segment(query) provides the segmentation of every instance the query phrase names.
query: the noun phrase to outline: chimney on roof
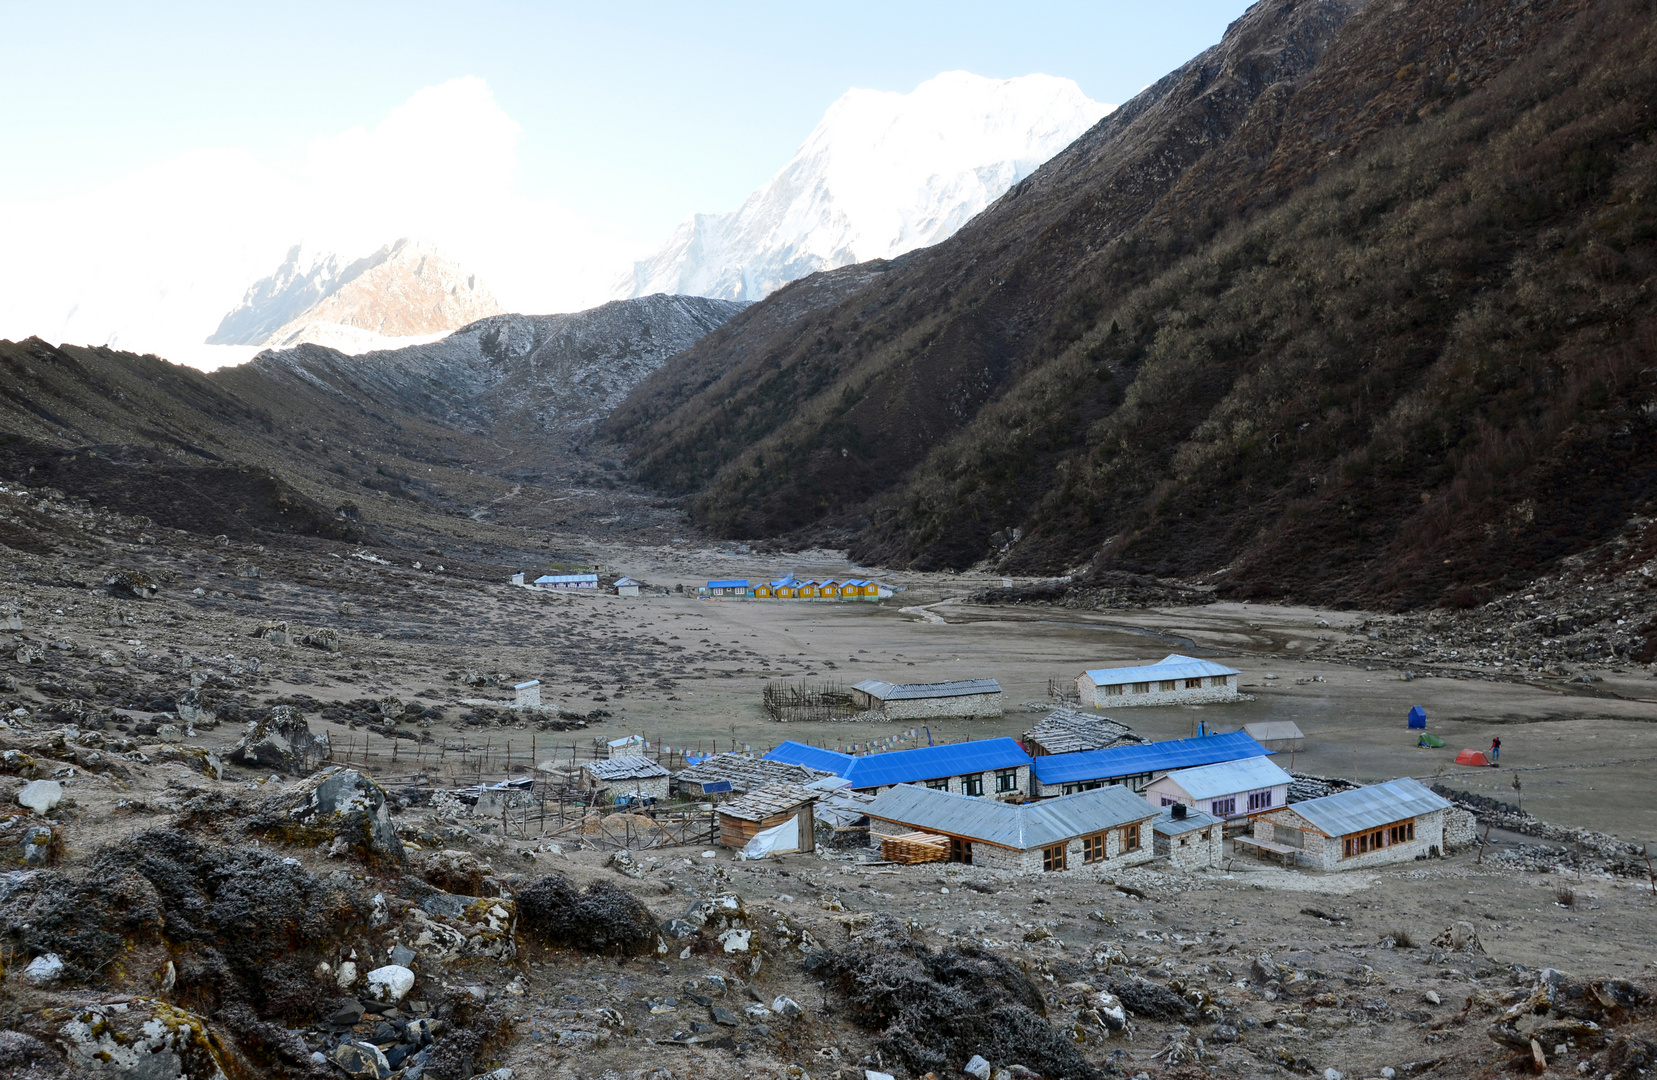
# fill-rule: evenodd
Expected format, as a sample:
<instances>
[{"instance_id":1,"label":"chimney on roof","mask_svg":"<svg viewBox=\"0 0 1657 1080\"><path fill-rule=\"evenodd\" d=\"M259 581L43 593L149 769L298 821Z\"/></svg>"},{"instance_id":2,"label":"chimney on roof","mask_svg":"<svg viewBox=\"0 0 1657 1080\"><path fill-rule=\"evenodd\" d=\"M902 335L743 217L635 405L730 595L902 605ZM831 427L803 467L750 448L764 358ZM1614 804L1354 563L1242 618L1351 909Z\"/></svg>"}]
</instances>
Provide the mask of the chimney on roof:
<instances>
[{"instance_id":1,"label":"chimney on roof","mask_svg":"<svg viewBox=\"0 0 1657 1080\"><path fill-rule=\"evenodd\" d=\"M1173 820L1184 820L1187 815L1187 808L1185 804L1181 803L1173 803L1171 807L1171 816Z\"/></svg>"}]
</instances>

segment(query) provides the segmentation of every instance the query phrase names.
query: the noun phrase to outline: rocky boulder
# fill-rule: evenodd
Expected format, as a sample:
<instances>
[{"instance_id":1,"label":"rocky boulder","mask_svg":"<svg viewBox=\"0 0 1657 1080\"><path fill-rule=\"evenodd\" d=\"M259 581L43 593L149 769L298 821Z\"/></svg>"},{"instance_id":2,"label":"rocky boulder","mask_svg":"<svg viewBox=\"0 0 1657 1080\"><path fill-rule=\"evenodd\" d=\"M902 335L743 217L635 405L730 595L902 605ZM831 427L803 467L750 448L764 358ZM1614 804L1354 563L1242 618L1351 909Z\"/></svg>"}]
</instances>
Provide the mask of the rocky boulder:
<instances>
[{"instance_id":1,"label":"rocky boulder","mask_svg":"<svg viewBox=\"0 0 1657 1080\"><path fill-rule=\"evenodd\" d=\"M230 752L229 760L244 767L272 770L293 776L305 776L330 755L330 745L327 733L312 733L302 713L290 706L275 706L267 718L250 722L242 738Z\"/></svg>"},{"instance_id":2,"label":"rocky boulder","mask_svg":"<svg viewBox=\"0 0 1657 1080\"><path fill-rule=\"evenodd\" d=\"M641 955L657 948L657 920L638 898L607 881L594 882L582 891L562 875L554 874L539 878L517 894L520 931L544 943L611 955Z\"/></svg>"},{"instance_id":3,"label":"rocky boulder","mask_svg":"<svg viewBox=\"0 0 1657 1080\"><path fill-rule=\"evenodd\" d=\"M373 779L353 769L331 765L298 784L293 790L271 797L254 817L252 825L256 831L282 842L305 846L327 845L330 855L350 855L370 863L391 863L401 866L407 857L391 817L386 793Z\"/></svg>"},{"instance_id":4,"label":"rocky boulder","mask_svg":"<svg viewBox=\"0 0 1657 1080\"><path fill-rule=\"evenodd\" d=\"M422 877L430 884L449 893L467 896L481 896L486 894L485 879L494 873L492 865L463 850L445 849L427 855L421 868Z\"/></svg>"}]
</instances>

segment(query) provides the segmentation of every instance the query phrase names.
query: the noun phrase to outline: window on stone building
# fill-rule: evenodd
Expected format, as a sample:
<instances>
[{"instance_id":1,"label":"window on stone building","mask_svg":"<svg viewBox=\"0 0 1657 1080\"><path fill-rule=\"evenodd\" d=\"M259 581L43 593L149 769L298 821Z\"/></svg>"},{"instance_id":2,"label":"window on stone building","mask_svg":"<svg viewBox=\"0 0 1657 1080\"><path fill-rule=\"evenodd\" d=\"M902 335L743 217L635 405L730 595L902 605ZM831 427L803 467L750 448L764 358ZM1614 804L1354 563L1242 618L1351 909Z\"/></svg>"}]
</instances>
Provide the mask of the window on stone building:
<instances>
[{"instance_id":1,"label":"window on stone building","mask_svg":"<svg viewBox=\"0 0 1657 1080\"><path fill-rule=\"evenodd\" d=\"M962 777L962 793L972 796L982 796L984 792L984 782L982 774L970 774Z\"/></svg>"},{"instance_id":2,"label":"window on stone building","mask_svg":"<svg viewBox=\"0 0 1657 1080\"><path fill-rule=\"evenodd\" d=\"M1018 775L1016 770L1005 770L996 772L996 792L1001 793L1014 792L1018 791Z\"/></svg>"},{"instance_id":3,"label":"window on stone building","mask_svg":"<svg viewBox=\"0 0 1657 1080\"><path fill-rule=\"evenodd\" d=\"M1043 848L1043 872L1062 871L1066 869L1066 852L1064 843Z\"/></svg>"},{"instance_id":4,"label":"window on stone building","mask_svg":"<svg viewBox=\"0 0 1657 1080\"><path fill-rule=\"evenodd\" d=\"M1082 847L1084 863L1091 863L1106 860L1106 835L1102 833L1082 838Z\"/></svg>"},{"instance_id":5,"label":"window on stone building","mask_svg":"<svg viewBox=\"0 0 1657 1080\"><path fill-rule=\"evenodd\" d=\"M1136 851L1140 849L1140 826L1136 823L1124 827L1122 851Z\"/></svg>"}]
</instances>

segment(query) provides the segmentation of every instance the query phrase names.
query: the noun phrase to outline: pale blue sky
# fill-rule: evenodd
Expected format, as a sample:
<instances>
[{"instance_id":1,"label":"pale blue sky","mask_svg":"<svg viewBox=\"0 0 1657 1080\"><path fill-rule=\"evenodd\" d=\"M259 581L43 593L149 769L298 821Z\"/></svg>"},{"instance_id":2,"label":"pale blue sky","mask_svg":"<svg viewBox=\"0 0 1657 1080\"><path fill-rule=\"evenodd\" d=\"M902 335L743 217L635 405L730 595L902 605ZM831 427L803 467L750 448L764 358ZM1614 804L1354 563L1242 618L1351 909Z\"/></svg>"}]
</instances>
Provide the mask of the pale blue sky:
<instances>
[{"instance_id":1,"label":"pale blue sky","mask_svg":"<svg viewBox=\"0 0 1657 1080\"><path fill-rule=\"evenodd\" d=\"M287 3L5 3L6 61L0 68L0 142L10 168L0 172L0 204L81 191L193 149L240 147L283 169L296 169L307 142L358 125L371 126L418 89L469 74L486 80L502 109L520 125L521 194L555 197L606 230L644 240L659 239L688 212L730 209L781 166L834 99L853 86L905 92L941 70L961 69L996 78L1040 72L1074 79L1093 99L1117 104L1211 44L1248 5L1237 0L1188 0L1178 3L833 3L783 7L775 4Z\"/></svg>"}]
</instances>

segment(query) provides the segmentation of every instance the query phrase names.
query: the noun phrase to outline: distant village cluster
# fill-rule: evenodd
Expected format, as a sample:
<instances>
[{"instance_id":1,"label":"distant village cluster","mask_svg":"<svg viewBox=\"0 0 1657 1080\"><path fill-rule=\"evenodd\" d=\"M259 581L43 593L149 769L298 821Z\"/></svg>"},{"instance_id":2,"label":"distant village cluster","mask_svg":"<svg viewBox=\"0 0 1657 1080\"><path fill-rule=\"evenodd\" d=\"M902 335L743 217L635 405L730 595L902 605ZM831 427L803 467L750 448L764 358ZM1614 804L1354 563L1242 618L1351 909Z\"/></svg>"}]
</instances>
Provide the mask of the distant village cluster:
<instances>
[{"instance_id":1,"label":"distant village cluster","mask_svg":"<svg viewBox=\"0 0 1657 1080\"><path fill-rule=\"evenodd\" d=\"M855 579L801 580L790 575L771 582L752 582L747 579L710 580L694 591L699 599L815 600L881 600L894 596L898 590L873 580ZM598 573L571 573L542 575L529 580L527 573L517 573L510 578L513 585L549 591L583 590L625 596L637 596L651 588L647 583L625 576L606 579ZM652 591L665 594L671 590L657 588Z\"/></svg>"},{"instance_id":2,"label":"distant village cluster","mask_svg":"<svg viewBox=\"0 0 1657 1080\"><path fill-rule=\"evenodd\" d=\"M1076 678L1085 706L1056 708L1019 738L1002 737L888 750L885 742L830 749L788 739L761 755L737 750L697 756L676 773L635 749L579 766L581 786L598 798L649 804L675 797L712 802L721 842L751 858L813 849L819 843L866 842L890 862L952 862L1031 875L1134 864L1157 858L1187 869L1239 858L1333 871L1437 857L1472 840L1470 816L1411 777L1368 786L1295 776L1275 759L1304 750L1304 735L1293 722L1268 722L1176 740L1148 741L1090 706L1237 700L1239 671L1176 653L1153 665L1088 670ZM1003 715L995 679L922 684L860 683L852 689L860 705L892 720Z\"/></svg>"}]
</instances>

